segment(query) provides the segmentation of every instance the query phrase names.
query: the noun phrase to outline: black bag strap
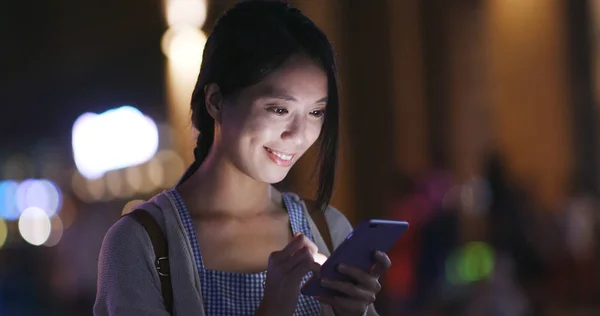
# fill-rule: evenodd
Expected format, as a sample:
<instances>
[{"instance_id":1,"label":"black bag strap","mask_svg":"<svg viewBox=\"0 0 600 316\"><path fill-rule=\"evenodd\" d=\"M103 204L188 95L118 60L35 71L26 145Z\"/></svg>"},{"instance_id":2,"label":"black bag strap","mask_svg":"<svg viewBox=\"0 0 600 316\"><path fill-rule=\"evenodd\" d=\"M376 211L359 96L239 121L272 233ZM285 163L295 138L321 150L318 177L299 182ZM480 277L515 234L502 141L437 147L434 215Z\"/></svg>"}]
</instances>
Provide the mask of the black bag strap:
<instances>
[{"instance_id":1,"label":"black bag strap","mask_svg":"<svg viewBox=\"0 0 600 316\"><path fill-rule=\"evenodd\" d=\"M168 257L168 242L160 226L152 215L143 209L135 209L135 210L125 215L134 219L144 227L150 238L156 256L155 265L157 271L160 279L162 294L165 306L169 314L173 315L173 297L171 280L170 275L170 267Z\"/></svg>"}]
</instances>

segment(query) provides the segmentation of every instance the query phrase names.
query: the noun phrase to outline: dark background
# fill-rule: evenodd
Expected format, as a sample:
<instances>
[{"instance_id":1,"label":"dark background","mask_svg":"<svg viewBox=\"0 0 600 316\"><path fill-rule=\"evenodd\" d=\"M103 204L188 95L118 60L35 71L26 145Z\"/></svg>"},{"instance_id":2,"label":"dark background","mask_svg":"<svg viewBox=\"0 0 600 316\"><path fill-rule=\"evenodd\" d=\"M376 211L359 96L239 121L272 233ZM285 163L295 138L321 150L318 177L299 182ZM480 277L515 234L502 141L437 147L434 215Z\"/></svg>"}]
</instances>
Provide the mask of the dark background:
<instances>
[{"instance_id":1,"label":"dark background","mask_svg":"<svg viewBox=\"0 0 600 316\"><path fill-rule=\"evenodd\" d=\"M429 0L379 1L296 0L291 2L312 18L331 37L338 56L342 105L342 143L338 184L333 203L355 223L369 217L397 218L411 221L411 230L393 252L394 268L385 279L385 290L377 302L383 315L597 315L600 283L599 254L597 88L599 75L597 61L598 0L552 1L459 0L450 2ZM74 169L71 147L71 132L75 118L86 112L99 112L130 104L162 124L170 122L166 86L166 59L161 50L161 39L167 28L161 1L133 1L38 1L2 1L0 13L0 181L42 177L47 153L59 156L55 180L78 215L55 247L34 247L21 241L16 222L8 222L8 239L0 250L0 315L90 315L95 293L96 261L102 237L130 199L147 199L159 189L130 196L92 201L77 197L70 179ZM494 271L475 280L454 280L451 266L468 266L474 263L452 259L483 243L485 251L472 254L478 268L491 250ZM293 171L283 184L308 196L313 192L306 176L315 159L309 155ZM233 4L234 0L209 0L204 32L208 33L219 14ZM27 161L24 171L14 174L8 161ZM191 152L173 147L187 164ZM173 136L181 138L187 131L175 128Z\"/></svg>"}]
</instances>

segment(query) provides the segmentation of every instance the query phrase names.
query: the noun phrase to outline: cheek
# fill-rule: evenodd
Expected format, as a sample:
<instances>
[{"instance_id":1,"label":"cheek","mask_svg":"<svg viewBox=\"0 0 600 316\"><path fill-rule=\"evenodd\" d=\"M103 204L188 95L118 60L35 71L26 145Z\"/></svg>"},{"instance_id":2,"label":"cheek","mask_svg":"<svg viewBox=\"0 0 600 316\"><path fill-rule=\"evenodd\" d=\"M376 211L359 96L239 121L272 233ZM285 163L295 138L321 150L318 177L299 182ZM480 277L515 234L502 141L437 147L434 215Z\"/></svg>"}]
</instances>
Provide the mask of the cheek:
<instances>
[{"instance_id":1,"label":"cheek","mask_svg":"<svg viewBox=\"0 0 600 316\"><path fill-rule=\"evenodd\" d=\"M239 115L230 115L222 118L220 129L221 135L221 142L220 146L226 151L230 152L232 154L236 154L239 150L241 140L244 136L246 127L245 124L245 119Z\"/></svg>"},{"instance_id":2,"label":"cheek","mask_svg":"<svg viewBox=\"0 0 600 316\"><path fill-rule=\"evenodd\" d=\"M258 137L270 137L276 134L277 129L278 131L279 126L276 122L265 117L255 117L250 120L246 124L245 128L248 134Z\"/></svg>"},{"instance_id":3,"label":"cheek","mask_svg":"<svg viewBox=\"0 0 600 316\"><path fill-rule=\"evenodd\" d=\"M243 134L243 125L239 124L236 120L230 119L231 120L224 121L222 122L221 127L221 132L223 140L225 144L229 144L236 140L237 139L239 139L240 135Z\"/></svg>"},{"instance_id":4,"label":"cheek","mask_svg":"<svg viewBox=\"0 0 600 316\"><path fill-rule=\"evenodd\" d=\"M323 124L322 120L321 122L316 122L313 124L311 124L307 130L307 139L309 142L309 146L312 146L316 141L318 138L321 132Z\"/></svg>"},{"instance_id":5,"label":"cheek","mask_svg":"<svg viewBox=\"0 0 600 316\"><path fill-rule=\"evenodd\" d=\"M274 121L264 116L250 116L243 119L237 120L229 127L230 132L226 140L232 143L236 143L240 146L252 145L251 146L261 145L272 140L279 135L281 127Z\"/></svg>"}]
</instances>

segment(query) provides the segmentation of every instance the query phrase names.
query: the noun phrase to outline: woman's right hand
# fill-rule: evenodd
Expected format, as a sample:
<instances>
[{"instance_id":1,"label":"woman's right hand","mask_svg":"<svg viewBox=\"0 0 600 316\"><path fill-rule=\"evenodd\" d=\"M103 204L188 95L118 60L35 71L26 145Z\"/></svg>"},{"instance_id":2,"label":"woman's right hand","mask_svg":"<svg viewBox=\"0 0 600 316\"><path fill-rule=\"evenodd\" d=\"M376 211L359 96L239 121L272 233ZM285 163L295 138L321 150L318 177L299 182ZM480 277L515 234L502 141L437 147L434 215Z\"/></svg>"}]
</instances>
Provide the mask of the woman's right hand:
<instances>
[{"instance_id":1,"label":"woman's right hand","mask_svg":"<svg viewBox=\"0 0 600 316\"><path fill-rule=\"evenodd\" d=\"M284 316L293 314L296 308L300 291L300 283L305 275L309 272L317 273L320 269L320 264L315 261L315 256L319 256L317 246L303 234L297 233L284 249L271 253L268 264L264 296L257 315L280 315Z\"/></svg>"}]
</instances>

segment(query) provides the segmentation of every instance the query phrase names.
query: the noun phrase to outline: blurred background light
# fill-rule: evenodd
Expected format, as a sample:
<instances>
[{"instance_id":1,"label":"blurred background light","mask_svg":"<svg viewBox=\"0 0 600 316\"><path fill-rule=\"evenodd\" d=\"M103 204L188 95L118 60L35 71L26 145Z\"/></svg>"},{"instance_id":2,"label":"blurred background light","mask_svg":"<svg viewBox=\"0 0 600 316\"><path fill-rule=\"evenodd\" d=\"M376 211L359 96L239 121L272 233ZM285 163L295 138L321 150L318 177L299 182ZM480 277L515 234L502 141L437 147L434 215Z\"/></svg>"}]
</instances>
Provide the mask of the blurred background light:
<instances>
[{"instance_id":1,"label":"blurred background light","mask_svg":"<svg viewBox=\"0 0 600 316\"><path fill-rule=\"evenodd\" d=\"M105 175L106 187L108 194L116 198L121 197L123 191L124 193L125 186L121 178L120 174L116 171L110 171L112 172L107 172Z\"/></svg>"},{"instance_id":2,"label":"blurred background light","mask_svg":"<svg viewBox=\"0 0 600 316\"><path fill-rule=\"evenodd\" d=\"M165 177L165 172L164 167L162 163L158 158L159 157L155 157L149 161L146 165L146 173L148 177L149 182L148 182L151 186L147 187L148 190L153 190L162 187Z\"/></svg>"},{"instance_id":3,"label":"blurred background light","mask_svg":"<svg viewBox=\"0 0 600 316\"><path fill-rule=\"evenodd\" d=\"M56 246L60 241L62 237L64 229L62 220L60 216L56 216L51 219L50 224L51 222L51 229L49 235L47 239L43 244L44 246L51 247Z\"/></svg>"},{"instance_id":4,"label":"blurred background light","mask_svg":"<svg viewBox=\"0 0 600 316\"><path fill-rule=\"evenodd\" d=\"M19 219L18 226L20 234L25 241L35 246L41 245L47 241L51 231L51 224L50 219L43 209L36 207L29 207L23 211Z\"/></svg>"},{"instance_id":5,"label":"blurred background light","mask_svg":"<svg viewBox=\"0 0 600 316\"><path fill-rule=\"evenodd\" d=\"M8 228L6 223L4 220L0 219L0 248L2 248L6 242L8 234Z\"/></svg>"},{"instance_id":6,"label":"blurred background light","mask_svg":"<svg viewBox=\"0 0 600 316\"><path fill-rule=\"evenodd\" d=\"M27 208L28 208L27 201L26 202L28 192L30 187L32 187L36 181L35 179L27 179L19 183L16 194L16 199L17 207L19 210L21 212ZM41 207L37 205L32 205L30 206L34 206Z\"/></svg>"},{"instance_id":7,"label":"blurred background light","mask_svg":"<svg viewBox=\"0 0 600 316\"><path fill-rule=\"evenodd\" d=\"M89 196L92 201L100 201L106 198L106 184L103 178L99 178L101 179L88 179L86 182L87 195Z\"/></svg>"},{"instance_id":8,"label":"blurred background light","mask_svg":"<svg viewBox=\"0 0 600 316\"><path fill-rule=\"evenodd\" d=\"M171 27L175 27L181 25L186 25L200 27L204 24L207 14L207 6L205 0L168 0L166 6L166 14L167 24Z\"/></svg>"},{"instance_id":9,"label":"blurred background light","mask_svg":"<svg viewBox=\"0 0 600 316\"><path fill-rule=\"evenodd\" d=\"M75 220L77 218L78 210L72 197L67 195L63 197L62 209L60 213L60 216L63 227L65 230L69 228Z\"/></svg>"},{"instance_id":10,"label":"blurred background light","mask_svg":"<svg viewBox=\"0 0 600 316\"><path fill-rule=\"evenodd\" d=\"M40 208L46 212L49 217L53 217L60 210L62 201L61 191L55 183L45 179L28 179L19 184L17 191L17 206L20 211L33 206Z\"/></svg>"},{"instance_id":11,"label":"blurred background light","mask_svg":"<svg viewBox=\"0 0 600 316\"><path fill-rule=\"evenodd\" d=\"M164 35L161 43L163 52L171 61L178 65L199 65L201 62L204 46L207 39L205 34L196 27L192 26L176 26L178 27L168 29Z\"/></svg>"},{"instance_id":12,"label":"blurred background light","mask_svg":"<svg viewBox=\"0 0 600 316\"><path fill-rule=\"evenodd\" d=\"M183 159L175 150L165 149L158 152L155 157L162 165L163 174L161 184L162 188L169 188L173 186L177 183L181 176L184 172L186 167L185 163Z\"/></svg>"},{"instance_id":13,"label":"blurred background light","mask_svg":"<svg viewBox=\"0 0 600 316\"><path fill-rule=\"evenodd\" d=\"M143 184L142 166L135 166L125 169L125 180L130 187L136 192L141 192Z\"/></svg>"},{"instance_id":14,"label":"blurred background light","mask_svg":"<svg viewBox=\"0 0 600 316\"><path fill-rule=\"evenodd\" d=\"M495 257L492 247L488 244L483 242L470 242L453 251L446 261L446 277L449 282L453 284L466 284L482 280L487 278L493 273Z\"/></svg>"},{"instance_id":15,"label":"blurred background light","mask_svg":"<svg viewBox=\"0 0 600 316\"><path fill-rule=\"evenodd\" d=\"M72 146L75 163L80 173L88 179L98 179L107 171L119 169L143 163L153 157L158 148L158 130L154 121L132 106L123 106L100 114L86 113L80 116L74 123L72 133Z\"/></svg>"},{"instance_id":16,"label":"blurred background light","mask_svg":"<svg viewBox=\"0 0 600 316\"><path fill-rule=\"evenodd\" d=\"M0 181L0 217L10 221L17 220L20 215L20 211L17 204L17 192L19 188L19 184L15 181L8 180L6 181Z\"/></svg>"}]
</instances>

